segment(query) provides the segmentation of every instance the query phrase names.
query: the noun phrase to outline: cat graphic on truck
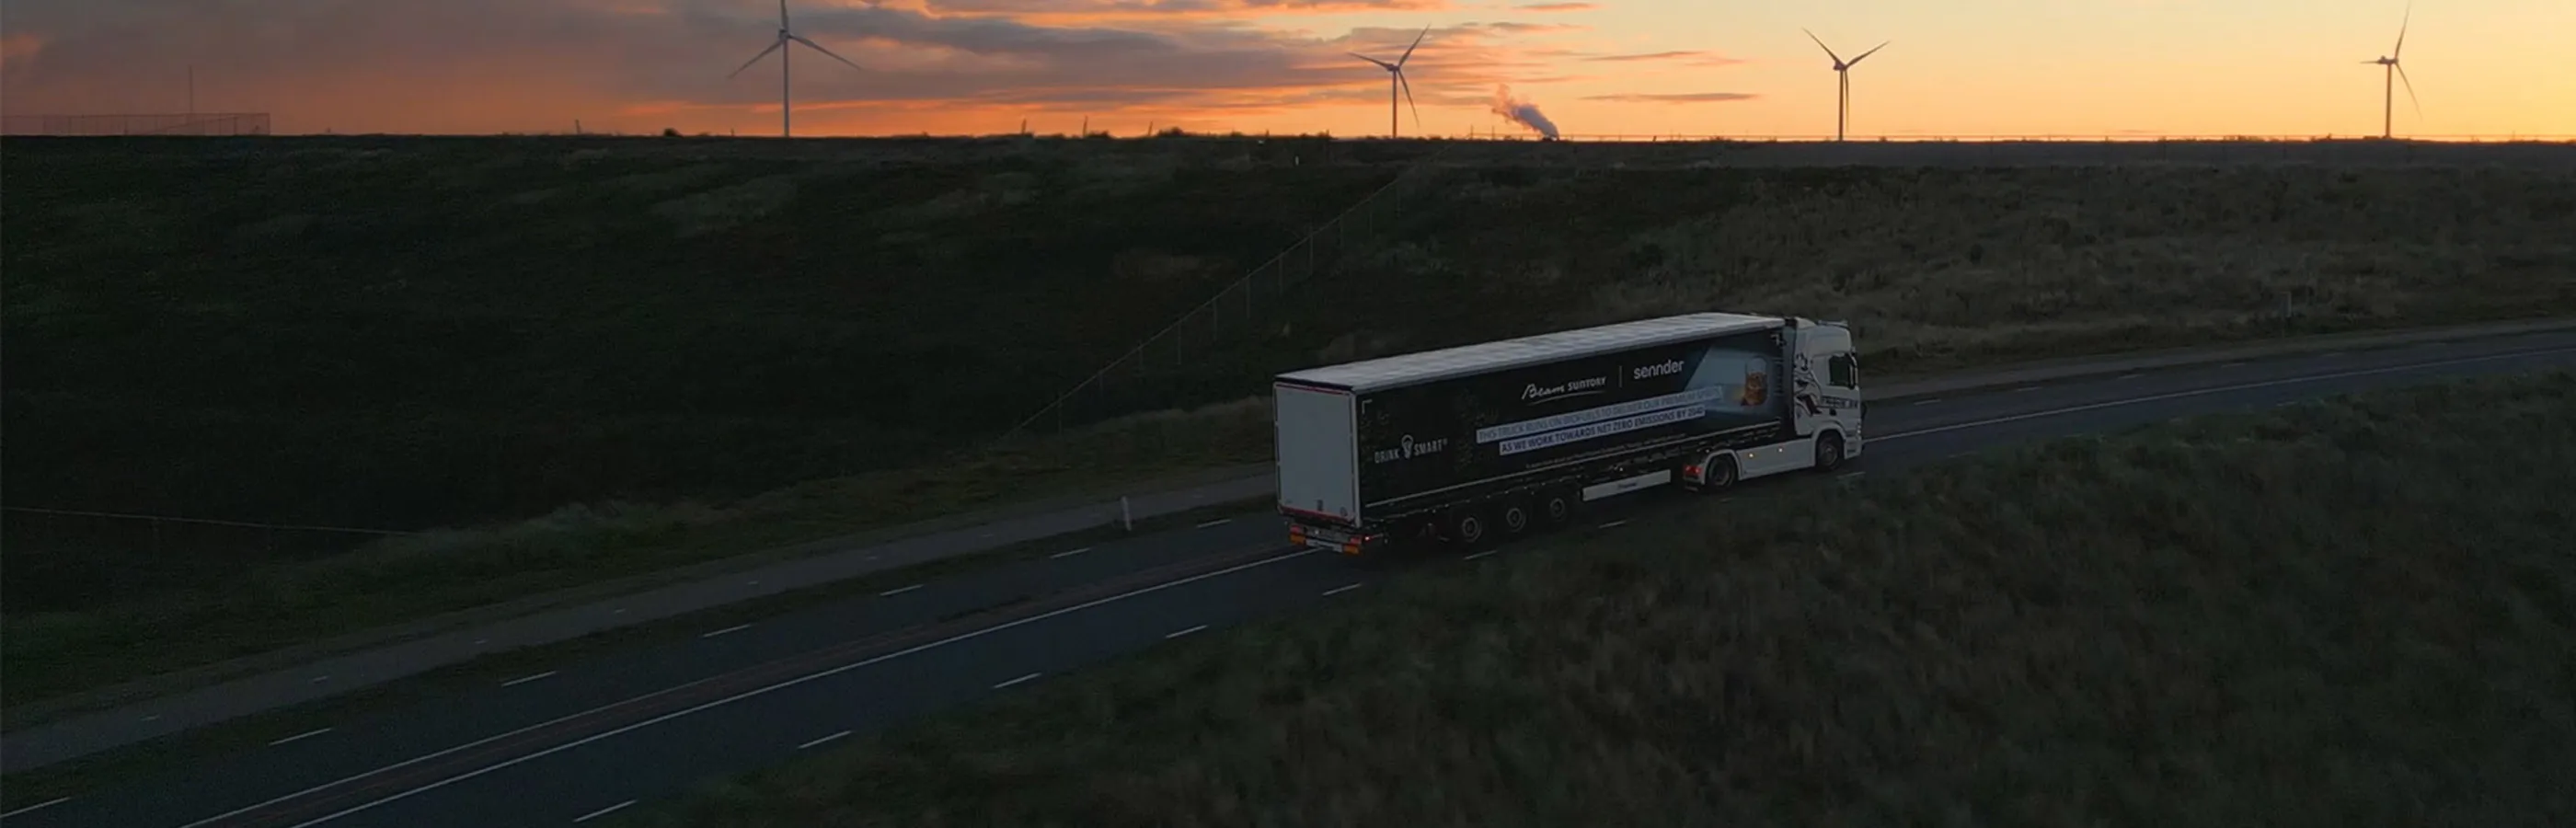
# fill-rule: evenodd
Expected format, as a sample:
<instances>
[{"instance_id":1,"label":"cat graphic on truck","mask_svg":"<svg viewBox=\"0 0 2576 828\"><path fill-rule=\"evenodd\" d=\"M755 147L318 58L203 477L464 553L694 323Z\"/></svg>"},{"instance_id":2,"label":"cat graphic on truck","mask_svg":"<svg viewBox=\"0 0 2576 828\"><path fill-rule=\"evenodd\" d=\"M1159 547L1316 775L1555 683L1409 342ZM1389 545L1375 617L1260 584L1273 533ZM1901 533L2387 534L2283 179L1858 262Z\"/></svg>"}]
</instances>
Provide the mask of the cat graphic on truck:
<instances>
[{"instance_id":1,"label":"cat graphic on truck","mask_svg":"<svg viewBox=\"0 0 2576 828\"><path fill-rule=\"evenodd\" d=\"M1833 469L1861 452L1862 437L1858 358L1848 325L1793 317L1697 312L1287 372L1274 378L1279 507L1295 543L1356 555L1413 542L1442 542L1471 548L1567 522L1588 502L1669 483L1704 491L1726 488L1742 480L1801 469Z\"/></svg>"}]
</instances>

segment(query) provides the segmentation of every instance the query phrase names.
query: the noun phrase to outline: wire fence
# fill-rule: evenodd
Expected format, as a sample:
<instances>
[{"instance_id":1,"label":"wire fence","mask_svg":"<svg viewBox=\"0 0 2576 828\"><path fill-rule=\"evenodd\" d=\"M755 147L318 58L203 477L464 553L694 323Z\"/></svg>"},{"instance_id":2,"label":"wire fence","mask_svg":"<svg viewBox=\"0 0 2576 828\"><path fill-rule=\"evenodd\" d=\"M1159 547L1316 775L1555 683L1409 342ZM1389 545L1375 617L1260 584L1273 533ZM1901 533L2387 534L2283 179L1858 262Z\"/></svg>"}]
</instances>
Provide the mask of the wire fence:
<instances>
[{"instance_id":1,"label":"wire fence","mask_svg":"<svg viewBox=\"0 0 2576 828\"><path fill-rule=\"evenodd\" d=\"M0 116L0 135L39 136L132 136L155 135L236 136L271 134L271 116L267 113L198 113L191 114L11 115Z\"/></svg>"},{"instance_id":2,"label":"wire fence","mask_svg":"<svg viewBox=\"0 0 2576 828\"><path fill-rule=\"evenodd\" d=\"M292 557L340 552L375 539L411 535L416 532L374 528L261 522L120 512L10 506L0 508L8 543L14 547L89 550L109 549L139 551L153 555L171 552L190 554L239 553Z\"/></svg>"},{"instance_id":3,"label":"wire fence","mask_svg":"<svg viewBox=\"0 0 2576 828\"><path fill-rule=\"evenodd\" d=\"M1268 368L1248 363L1249 349L1240 347L1289 309L1285 296L1353 256L1385 240L1404 215L1406 202L1430 189L1443 150L1420 159L1385 184L1071 388L1006 432L1000 440L1049 434L1122 415L1197 403L1240 384L1247 373Z\"/></svg>"}]
</instances>

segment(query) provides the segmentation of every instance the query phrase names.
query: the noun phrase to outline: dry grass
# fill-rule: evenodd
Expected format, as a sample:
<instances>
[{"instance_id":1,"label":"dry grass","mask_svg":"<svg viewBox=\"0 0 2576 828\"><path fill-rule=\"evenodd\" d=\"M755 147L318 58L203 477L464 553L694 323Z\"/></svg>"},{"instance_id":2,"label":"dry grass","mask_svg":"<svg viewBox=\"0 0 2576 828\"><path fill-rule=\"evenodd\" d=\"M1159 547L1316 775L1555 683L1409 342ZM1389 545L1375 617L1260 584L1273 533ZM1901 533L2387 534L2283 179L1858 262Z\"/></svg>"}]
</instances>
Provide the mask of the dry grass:
<instances>
[{"instance_id":1,"label":"dry grass","mask_svg":"<svg viewBox=\"0 0 2576 828\"><path fill-rule=\"evenodd\" d=\"M1487 563L1409 576L1322 609L1182 642L741 781L721 783L690 803L630 815L629 825L2138 825L2566 825L2576 816L2576 589L2565 493L2576 485L2576 378L2562 373L2366 396L2014 449L1845 487L1811 481L1797 498L1746 501L1660 515L1599 538L1548 543Z\"/></svg>"}]
</instances>

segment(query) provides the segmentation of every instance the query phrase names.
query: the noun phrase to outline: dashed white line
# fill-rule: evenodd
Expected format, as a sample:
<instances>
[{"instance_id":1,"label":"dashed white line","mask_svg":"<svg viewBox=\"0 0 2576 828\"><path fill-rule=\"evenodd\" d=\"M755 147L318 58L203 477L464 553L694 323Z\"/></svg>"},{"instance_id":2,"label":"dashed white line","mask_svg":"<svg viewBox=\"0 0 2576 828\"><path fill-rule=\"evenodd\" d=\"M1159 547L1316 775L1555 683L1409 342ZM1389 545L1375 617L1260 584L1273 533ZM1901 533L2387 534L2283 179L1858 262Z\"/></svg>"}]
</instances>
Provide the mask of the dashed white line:
<instances>
[{"instance_id":1,"label":"dashed white line","mask_svg":"<svg viewBox=\"0 0 2576 828\"><path fill-rule=\"evenodd\" d=\"M836 666L742 692L466 771L370 800L289 827L307 828L533 761L665 722L928 650L989 635L1119 601L1222 576L1319 554L1314 549L1288 552L1110 596ZM422 755L195 821L180 828L195 828L275 804L520 735L606 709L665 694L698 684L692 682L524 727Z\"/></svg>"},{"instance_id":2,"label":"dashed white line","mask_svg":"<svg viewBox=\"0 0 2576 828\"><path fill-rule=\"evenodd\" d=\"M330 732L333 728L326 727L268 742L268 746L278 746L320 735Z\"/></svg>"},{"instance_id":3,"label":"dashed white line","mask_svg":"<svg viewBox=\"0 0 2576 828\"><path fill-rule=\"evenodd\" d=\"M2135 379L2144 375L2140 372L2131 372L2117 376L2117 379L2124 380Z\"/></svg>"},{"instance_id":4,"label":"dashed white line","mask_svg":"<svg viewBox=\"0 0 2576 828\"><path fill-rule=\"evenodd\" d=\"M311 679L311 683L320 683L328 681L331 677L330 675L320 675L322 676L317 676Z\"/></svg>"},{"instance_id":5,"label":"dashed white line","mask_svg":"<svg viewBox=\"0 0 2576 828\"><path fill-rule=\"evenodd\" d=\"M1090 551L1093 547L1083 547L1049 555L1052 558L1063 558L1078 555Z\"/></svg>"},{"instance_id":6,"label":"dashed white line","mask_svg":"<svg viewBox=\"0 0 2576 828\"><path fill-rule=\"evenodd\" d=\"M0 819L4 819L18 816L49 807L68 801L69 797L61 797L35 805L0 813Z\"/></svg>"},{"instance_id":7,"label":"dashed white line","mask_svg":"<svg viewBox=\"0 0 2576 828\"><path fill-rule=\"evenodd\" d=\"M1911 405L1916 406L1921 406L1933 404L1941 402L1941 398L1928 398L1913 402Z\"/></svg>"},{"instance_id":8,"label":"dashed white line","mask_svg":"<svg viewBox=\"0 0 2576 828\"><path fill-rule=\"evenodd\" d=\"M617 608L612 610L612 614L623 614L627 611L623 608Z\"/></svg>"},{"instance_id":9,"label":"dashed white line","mask_svg":"<svg viewBox=\"0 0 2576 828\"><path fill-rule=\"evenodd\" d=\"M2243 361L2232 361L2223 363L2220 367L2238 367L2247 364Z\"/></svg>"},{"instance_id":10,"label":"dashed white line","mask_svg":"<svg viewBox=\"0 0 2576 828\"><path fill-rule=\"evenodd\" d=\"M635 804L636 800L628 800L593 812L572 820L576 823L585 822L620 810Z\"/></svg>"},{"instance_id":11,"label":"dashed white line","mask_svg":"<svg viewBox=\"0 0 2576 828\"><path fill-rule=\"evenodd\" d=\"M1202 624L1185 629L1169 633L1164 636L1165 639L1172 639L1184 636L1207 629L1208 625Z\"/></svg>"},{"instance_id":12,"label":"dashed white line","mask_svg":"<svg viewBox=\"0 0 2576 828\"><path fill-rule=\"evenodd\" d=\"M843 738L850 735L852 731L844 730L803 743L796 747L800 750L808 749Z\"/></svg>"},{"instance_id":13,"label":"dashed white line","mask_svg":"<svg viewBox=\"0 0 2576 828\"><path fill-rule=\"evenodd\" d=\"M543 679L556 675L558 671L547 671L542 673L521 677L504 682L501 686L508 687Z\"/></svg>"},{"instance_id":14,"label":"dashed white line","mask_svg":"<svg viewBox=\"0 0 2576 828\"><path fill-rule=\"evenodd\" d=\"M1623 519L1601 524L1596 528L1603 529L1608 529L1617 527L1626 524L1629 520Z\"/></svg>"},{"instance_id":15,"label":"dashed white line","mask_svg":"<svg viewBox=\"0 0 2576 828\"><path fill-rule=\"evenodd\" d=\"M908 586L887 590L880 593L880 597L886 597L913 591L922 588L923 584L914 584Z\"/></svg>"},{"instance_id":16,"label":"dashed white line","mask_svg":"<svg viewBox=\"0 0 2576 828\"><path fill-rule=\"evenodd\" d=\"M141 720L147 722L156 721L161 718L161 714L148 714L141 717Z\"/></svg>"},{"instance_id":17,"label":"dashed white line","mask_svg":"<svg viewBox=\"0 0 2576 828\"><path fill-rule=\"evenodd\" d=\"M1498 550L1489 549L1464 556L1462 560L1474 560L1495 554Z\"/></svg>"},{"instance_id":18,"label":"dashed white line","mask_svg":"<svg viewBox=\"0 0 2576 828\"><path fill-rule=\"evenodd\" d=\"M2013 389L2014 392L2018 393L2038 390L2040 386L2032 385L2034 386L2024 386Z\"/></svg>"},{"instance_id":19,"label":"dashed white line","mask_svg":"<svg viewBox=\"0 0 2576 828\"><path fill-rule=\"evenodd\" d=\"M1360 588L1365 583L1352 583L1346 585L1328 590L1321 594L1325 596L1330 596Z\"/></svg>"},{"instance_id":20,"label":"dashed white line","mask_svg":"<svg viewBox=\"0 0 2576 828\"><path fill-rule=\"evenodd\" d=\"M1043 674L1034 672L992 686L996 690L1008 688L1014 686L1039 678Z\"/></svg>"},{"instance_id":21,"label":"dashed white line","mask_svg":"<svg viewBox=\"0 0 2576 828\"><path fill-rule=\"evenodd\" d=\"M2317 357L2327 359L2344 357L2348 353L2344 351L2330 351L2319 354Z\"/></svg>"},{"instance_id":22,"label":"dashed white line","mask_svg":"<svg viewBox=\"0 0 2576 828\"><path fill-rule=\"evenodd\" d=\"M1230 523L1232 518L1221 518L1204 522L1197 525L1196 528L1203 529Z\"/></svg>"},{"instance_id":23,"label":"dashed white line","mask_svg":"<svg viewBox=\"0 0 2576 828\"><path fill-rule=\"evenodd\" d=\"M749 628L752 624L746 623L712 631L701 634L702 639L717 637L739 631Z\"/></svg>"},{"instance_id":24,"label":"dashed white line","mask_svg":"<svg viewBox=\"0 0 2576 828\"><path fill-rule=\"evenodd\" d=\"M489 639L478 639L473 643L478 646L489 644Z\"/></svg>"}]
</instances>

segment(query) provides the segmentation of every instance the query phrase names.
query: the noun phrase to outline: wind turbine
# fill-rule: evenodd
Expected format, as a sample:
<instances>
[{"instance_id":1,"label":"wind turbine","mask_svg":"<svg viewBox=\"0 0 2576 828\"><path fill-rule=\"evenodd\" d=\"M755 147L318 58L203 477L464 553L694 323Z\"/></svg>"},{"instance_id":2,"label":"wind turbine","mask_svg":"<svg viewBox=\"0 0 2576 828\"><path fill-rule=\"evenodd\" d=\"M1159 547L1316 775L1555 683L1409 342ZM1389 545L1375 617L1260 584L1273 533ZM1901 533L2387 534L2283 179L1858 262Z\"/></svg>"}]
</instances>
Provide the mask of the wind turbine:
<instances>
[{"instance_id":1,"label":"wind turbine","mask_svg":"<svg viewBox=\"0 0 2576 828\"><path fill-rule=\"evenodd\" d=\"M1848 61L1843 60L1810 31L1803 29L1834 61L1832 68L1838 75L1838 104L1836 142L1843 141L1849 106L1848 97L1849 90L1848 70L1862 60L1881 49L1891 41L1884 42Z\"/></svg>"},{"instance_id":2,"label":"wind turbine","mask_svg":"<svg viewBox=\"0 0 2576 828\"><path fill-rule=\"evenodd\" d=\"M782 137L791 135L790 116L791 103L789 89L790 72L789 47L791 42L809 47L854 69L862 69L858 65L803 37L792 32L785 0L779 0L780 22L776 37L768 47L728 75L728 79L738 75L773 52L777 52L781 59Z\"/></svg>"},{"instance_id":3,"label":"wind turbine","mask_svg":"<svg viewBox=\"0 0 2576 828\"><path fill-rule=\"evenodd\" d=\"M1401 90L1405 102L1410 105L1413 101L1408 83L1401 68L1427 34L1428 25L1398 59L1392 63L1353 52L1348 53L1376 65L1390 72L1390 137L1396 137L1398 123L1396 103L1397 91ZM1418 130L1420 126L1418 106L1413 108Z\"/></svg>"},{"instance_id":4,"label":"wind turbine","mask_svg":"<svg viewBox=\"0 0 2576 828\"><path fill-rule=\"evenodd\" d=\"M2391 55L2362 63L2375 64L2383 66L2384 82L2383 139L2393 138L2393 91L2395 82L2403 81L2409 91L2410 101L2421 118L2420 103L2411 87L2411 79L2406 78L2399 59L2411 9L2411 2L2401 20L2401 29Z\"/></svg>"}]
</instances>

